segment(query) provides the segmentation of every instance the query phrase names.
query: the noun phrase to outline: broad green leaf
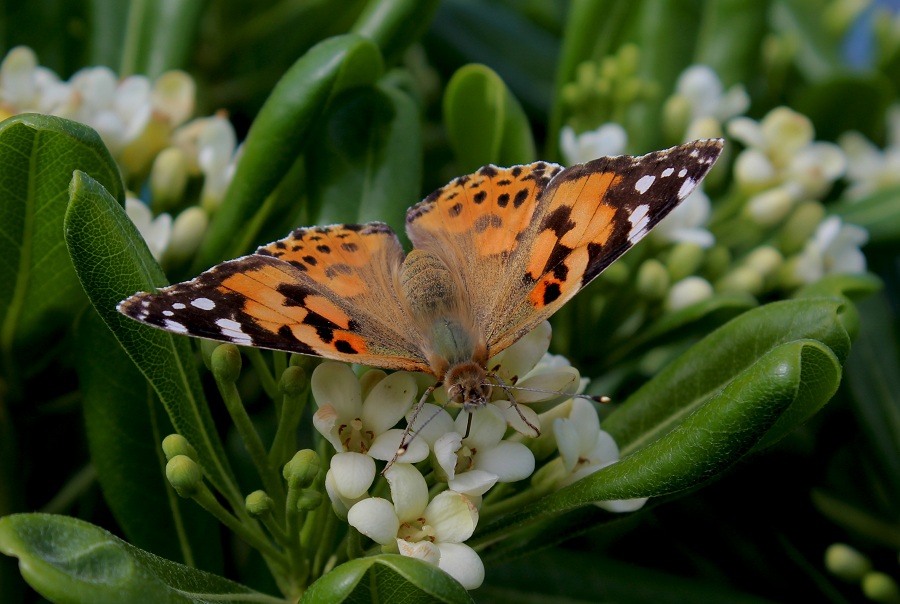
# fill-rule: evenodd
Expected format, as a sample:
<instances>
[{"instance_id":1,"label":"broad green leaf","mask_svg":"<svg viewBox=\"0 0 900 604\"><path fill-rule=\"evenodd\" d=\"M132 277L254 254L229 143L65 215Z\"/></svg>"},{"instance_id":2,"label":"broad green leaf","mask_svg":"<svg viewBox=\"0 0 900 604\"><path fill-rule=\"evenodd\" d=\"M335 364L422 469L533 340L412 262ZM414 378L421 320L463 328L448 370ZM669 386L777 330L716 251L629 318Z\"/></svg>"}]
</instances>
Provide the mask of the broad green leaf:
<instances>
[{"instance_id":1,"label":"broad green leaf","mask_svg":"<svg viewBox=\"0 0 900 604\"><path fill-rule=\"evenodd\" d=\"M855 301L867 298L877 293L883 286L881 279L870 273L862 274L838 274L828 275L819 280L800 289L793 294L793 298L829 297L842 296Z\"/></svg>"},{"instance_id":2,"label":"broad green leaf","mask_svg":"<svg viewBox=\"0 0 900 604\"><path fill-rule=\"evenodd\" d=\"M336 604L344 602L402 602L410 604L420 603L455 603L472 602L471 598L463 587L448 575L436 567L419 560L398 555L386 554L352 560L339 566L312 584L301 600L301 604Z\"/></svg>"},{"instance_id":3,"label":"broad green leaf","mask_svg":"<svg viewBox=\"0 0 900 604\"><path fill-rule=\"evenodd\" d=\"M119 539L110 533L85 521L65 516L45 514L17 514L0 518L0 552L18 558L20 570L26 581L45 598L59 604L96 604L133 602L200 603L260 603L285 604L283 599L265 595L218 576L169 561L139 549Z\"/></svg>"},{"instance_id":4,"label":"broad green leaf","mask_svg":"<svg viewBox=\"0 0 900 604\"><path fill-rule=\"evenodd\" d=\"M807 339L821 342L833 351L841 364L849 353L850 341L842 320L849 302L835 298L805 298L794 300L777 302L746 312L704 338L649 382L632 394L625 403L606 418L603 428L613 435L624 456L644 447L669 432L688 416L702 407L709 398L720 391L770 351L783 344Z\"/></svg>"},{"instance_id":5,"label":"broad green leaf","mask_svg":"<svg viewBox=\"0 0 900 604\"><path fill-rule=\"evenodd\" d=\"M256 240L256 232L247 232L246 226L306 148L312 130L321 119L330 99L343 90L373 83L381 74L383 67L379 49L370 41L353 33L324 40L309 50L283 76L256 117L245 141L243 155L237 166L233 180L202 244L194 265L194 272L199 272L225 259L239 256L247 251Z\"/></svg>"},{"instance_id":6,"label":"broad green leaf","mask_svg":"<svg viewBox=\"0 0 900 604\"><path fill-rule=\"evenodd\" d=\"M443 102L444 123L461 171L472 172L489 163L504 166L529 163L535 159L535 148L528 121L520 106L498 75L486 66L474 64L462 67L453 76L447 86Z\"/></svg>"},{"instance_id":7,"label":"broad green leaf","mask_svg":"<svg viewBox=\"0 0 900 604\"><path fill-rule=\"evenodd\" d=\"M846 201L829 206L829 210L841 217L844 222L861 226L867 229L872 244L897 244L900 240L900 185L875 192L860 200Z\"/></svg>"},{"instance_id":8,"label":"broad green leaf","mask_svg":"<svg viewBox=\"0 0 900 604\"><path fill-rule=\"evenodd\" d=\"M119 76L123 77L134 74L142 74L155 79L168 70L185 68L189 58L196 45L195 35L207 3L197 0L156 0L152 2L131 2L127 17L127 26L123 46Z\"/></svg>"},{"instance_id":9,"label":"broad green leaf","mask_svg":"<svg viewBox=\"0 0 900 604\"><path fill-rule=\"evenodd\" d=\"M121 300L138 291L147 291L166 285L166 279L136 229L123 210L98 182L81 172L76 172L71 181L69 207L65 219L66 241L75 269L92 304L130 358L154 387L174 426L197 450L207 478L235 502L243 501L241 495L235 490L233 476L214 426L195 365L195 358L188 338L144 326L118 313L115 308Z\"/></svg>"},{"instance_id":10,"label":"broad green leaf","mask_svg":"<svg viewBox=\"0 0 900 604\"><path fill-rule=\"evenodd\" d=\"M795 425L796 418L804 418L814 404L821 406L836 390L840 380L841 366L838 358L828 346L812 339L800 339L776 346L764 352L710 396L676 427L658 439L612 464L499 520L476 535L475 544L484 545L500 539L506 533L594 502L656 496L679 492L702 484L723 471L766 440L771 441L770 431L783 432L782 423ZM654 388L669 384L664 373L652 382Z\"/></svg>"},{"instance_id":11,"label":"broad green leaf","mask_svg":"<svg viewBox=\"0 0 900 604\"><path fill-rule=\"evenodd\" d=\"M398 59L405 49L417 41L427 29L439 4L438 0L370 0L350 31L370 39L377 44L386 62L391 63Z\"/></svg>"},{"instance_id":12,"label":"broad green leaf","mask_svg":"<svg viewBox=\"0 0 900 604\"><path fill-rule=\"evenodd\" d=\"M217 521L192 501L178 497L165 479L165 460L160 445L163 438L173 430L147 379L140 372L93 308L88 308L79 319L75 332L76 348L76 367L81 388L81 401L91 459L106 501L118 523L132 544L162 557L215 572L221 572L222 556Z\"/></svg>"},{"instance_id":13,"label":"broad green leaf","mask_svg":"<svg viewBox=\"0 0 900 604\"><path fill-rule=\"evenodd\" d=\"M357 223L378 220L390 223L398 233L403 234L404 210L419 200L422 175L422 148L420 118L417 106L405 93L388 86L350 90L334 100L312 138L312 145L318 151L307 156L307 173L316 177L309 180L311 203L316 210L314 222L318 224Z\"/></svg>"},{"instance_id":14,"label":"broad green leaf","mask_svg":"<svg viewBox=\"0 0 900 604\"><path fill-rule=\"evenodd\" d=\"M21 379L18 367L45 350L46 339L70 325L75 315L86 303L63 242L63 219L68 201L68 185L74 170L81 169L106 186L120 206L124 201L124 189L116 165L96 132L84 125L60 118L34 114L23 114L6 119L0 126L0 156L2 193L0 197L0 304L0 352L5 376L13 385Z\"/></svg>"}]
</instances>

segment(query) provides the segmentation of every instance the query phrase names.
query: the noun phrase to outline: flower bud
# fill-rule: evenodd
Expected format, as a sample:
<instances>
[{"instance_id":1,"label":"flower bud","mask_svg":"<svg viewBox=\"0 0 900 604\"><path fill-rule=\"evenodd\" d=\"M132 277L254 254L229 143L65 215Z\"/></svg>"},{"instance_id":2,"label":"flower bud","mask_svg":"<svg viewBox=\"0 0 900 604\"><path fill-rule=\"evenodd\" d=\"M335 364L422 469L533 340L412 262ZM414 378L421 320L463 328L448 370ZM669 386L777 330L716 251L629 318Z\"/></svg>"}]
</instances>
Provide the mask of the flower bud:
<instances>
[{"instance_id":1,"label":"flower bud","mask_svg":"<svg viewBox=\"0 0 900 604\"><path fill-rule=\"evenodd\" d=\"M183 200L188 181L188 173L186 165L187 160L183 151L177 147L167 147L160 152L153 161L150 176L150 186L152 197L152 205L155 212L171 211Z\"/></svg>"},{"instance_id":2,"label":"flower bud","mask_svg":"<svg viewBox=\"0 0 900 604\"><path fill-rule=\"evenodd\" d=\"M168 461L166 468L166 476L169 482L179 495L184 498L190 498L197 494L202 483L203 478L201 469L197 463L186 455L177 455Z\"/></svg>"},{"instance_id":3,"label":"flower bud","mask_svg":"<svg viewBox=\"0 0 900 604\"><path fill-rule=\"evenodd\" d=\"M705 260L704 271L711 279L716 279L724 275L731 266L732 258L730 250L725 245L717 245L707 251Z\"/></svg>"},{"instance_id":4,"label":"flower bud","mask_svg":"<svg viewBox=\"0 0 900 604\"><path fill-rule=\"evenodd\" d=\"M670 282L669 275L662 263L655 259L648 259L642 263L638 271L636 286L639 293L646 298L650 300L659 300L664 297L669 288Z\"/></svg>"},{"instance_id":5,"label":"flower bud","mask_svg":"<svg viewBox=\"0 0 900 604\"><path fill-rule=\"evenodd\" d=\"M245 508L250 515L258 517L259 516L270 514L275 502L269 497L265 491L261 490L257 490L249 494L245 499Z\"/></svg>"},{"instance_id":6,"label":"flower bud","mask_svg":"<svg viewBox=\"0 0 900 604\"><path fill-rule=\"evenodd\" d=\"M282 374L279 385L279 387L282 393L289 396L297 396L301 395L307 386L308 382L305 370L301 367L297 366L289 366Z\"/></svg>"},{"instance_id":7,"label":"flower bud","mask_svg":"<svg viewBox=\"0 0 900 604\"><path fill-rule=\"evenodd\" d=\"M869 599L875 602L896 603L900 597L900 591L897 584L891 576L881 572L874 571L868 573L863 577L861 585L864 595Z\"/></svg>"},{"instance_id":8,"label":"flower bud","mask_svg":"<svg viewBox=\"0 0 900 604\"><path fill-rule=\"evenodd\" d=\"M283 467L283 476L288 483L289 487L293 489L305 488L312 484L316 477L321 467L321 463L318 454L313 450L309 449L305 449L297 452L289 462Z\"/></svg>"},{"instance_id":9,"label":"flower bud","mask_svg":"<svg viewBox=\"0 0 900 604\"><path fill-rule=\"evenodd\" d=\"M766 227L772 226L784 219L791 210L794 204L793 198L788 190L782 186L757 194L749 199L745 208L745 214L759 225Z\"/></svg>"},{"instance_id":10,"label":"flower bud","mask_svg":"<svg viewBox=\"0 0 900 604\"><path fill-rule=\"evenodd\" d=\"M673 281L679 281L695 273L700 267L704 258L704 251L702 247L696 243L690 242L683 242L676 245L670 253L666 264L670 275Z\"/></svg>"},{"instance_id":11,"label":"flower bud","mask_svg":"<svg viewBox=\"0 0 900 604\"><path fill-rule=\"evenodd\" d=\"M676 311L701 301L711 298L713 294L713 289L710 283L703 278L694 276L682 280L674 284L671 288L667 297L666 306L670 311Z\"/></svg>"},{"instance_id":12,"label":"flower bud","mask_svg":"<svg viewBox=\"0 0 900 604\"><path fill-rule=\"evenodd\" d=\"M297 510L302 512L305 511L312 511L319 508L323 500L323 496L321 492L309 489L304 489L297 500Z\"/></svg>"},{"instance_id":13,"label":"flower bud","mask_svg":"<svg viewBox=\"0 0 900 604\"><path fill-rule=\"evenodd\" d=\"M209 218L205 210L196 206L192 206L181 212L176 218L173 225L171 240L166 251L166 260L177 264L185 262L193 257L202 242L208 228Z\"/></svg>"},{"instance_id":14,"label":"flower bud","mask_svg":"<svg viewBox=\"0 0 900 604\"><path fill-rule=\"evenodd\" d=\"M808 240L812 237L825 215L825 210L821 203L814 201L807 201L798 205L786 222L779 235L779 245L784 254L793 254L801 251Z\"/></svg>"},{"instance_id":15,"label":"flower bud","mask_svg":"<svg viewBox=\"0 0 900 604\"><path fill-rule=\"evenodd\" d=\"M755 296L761 294L764 288L764 281L763 277L759 272L748 266L739 266L732 271L716 283L716 290L720 292L737 293L748 293Z\"/></svg>"},{"instance_id":16,"label":"flower bud","mask_svg":"<svg viewBox=\"0 0 900 604\"><path fill-rule=\"evenodd\" d=\"M752 251L747 257L744 262L745 266L757 272L764 278L768 278L777 272L784 260L780 252L772 246L760 246Z\"/></svg>"},{"instance_id":17,"label":"flower bud","mask_svg":"<svg viewBox=\"0 0 900 604\"><path fill-rule=\"evenodd\" d=\"M211 369L216 379L225 382L234 382L238 379L241 369L241 357L238 348L233 344L221 344L213 350L211 357Z\"/></svg>"},{"instance_id":18,"label":"flower bud","mask_svg":"<svg viewBox=\"0 0 900 604\"><path fill-rule=\"evenodd\" d=\"M847 544L839 543L834 543L826 549L824 560L826 569L834 575L849 582L860 582L865 575L871 571L872 565L868 558Z\"/></svg>"},{"instance_id":19,"label":"flower bud","mask_svg":"<svg viewBox=\"0 0 900 604\"><path fill-rule=\"evenodd\" d=\"M195 461L199 459L196 451L186 438L179 434L170 434L162 440L162 448L167 461L179 455L184 455Z\"/></svg>"},{"instance_id":20,"label":"flower bud","mask_svg":"<svg viewBox=\"0 0 900 604\"><path fill-rule=\"evenodd\" d=\"M675 94L667 99L663 108L663 126L666 139L671 142L678 142L682 140L691 120L692 114L692 106L688 99L681 95Z\"/></svg>"},{"instance_id":21,"label":"flower bud","mask_svg":"<svg viewBox=\"0 0 900 604\"><path fill-rule=\"evenodd\" d=\"M196 86L191 76L182 71L174 70L162 74L155 82L151 94L151 102L155 111L167 118L169 128L174 128L185 122L193 112Z\"/></svg>"}]
</instances>

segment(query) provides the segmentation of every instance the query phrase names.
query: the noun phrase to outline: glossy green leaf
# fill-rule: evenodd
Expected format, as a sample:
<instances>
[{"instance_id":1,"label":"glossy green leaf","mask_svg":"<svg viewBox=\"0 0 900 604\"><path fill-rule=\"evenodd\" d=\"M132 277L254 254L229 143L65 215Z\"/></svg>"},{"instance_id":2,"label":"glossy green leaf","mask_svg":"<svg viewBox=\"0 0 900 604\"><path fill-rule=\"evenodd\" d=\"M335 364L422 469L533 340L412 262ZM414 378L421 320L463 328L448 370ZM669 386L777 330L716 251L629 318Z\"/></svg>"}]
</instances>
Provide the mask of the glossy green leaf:
<instances>
[{"instance_id":1,"label":"glossy green leaf","mask_svg":"<svg viewBox=\"0 0 900 604\"><path fill-rule=\"evenodd\" d=\"M411 604L418 603L467 603L472 601L466 590L448 575L434 566L413 558L387 554L352 560L339 566L312 584L301 600L301 604L336 604L344 602L402 602Z\"/></svg>"},{"instance_id":2,"label":"glossy green leaf","mask_svg":"<svg viewBox=\"0 0 900 604\"><path fill-rule=\"evenodd\" d=\"M160 446L161 440L173 430L147 379L140 372L93 308L89 308L79 319L75 332L77 369L81 391L81 402L91 459L106 501L118 524L132 544L154 554L214 572L221 572L222 558L217 521L192 501L178 497L164 478L165 459Z\"/></svg>"},{"instance_id":3,"label":"glossy green leaf","mask_svg":"<svg viewBox=\"0 0 900 604\"><path fill-rule=\"evenodd\" d=\"M422 175L422 147L420 118L417 106L405 93L389 86L378 86L373 88L352 90L335 99L312 138L312 143L318 152L307 155L307 173L316 175L309 182L311 206L316 209L313 222L318 224L357 223L378 220L389 222L399 234L403 233L405 209L419 200Z\"/></svg>"},{"instance_id":4,"label":"glossy green leaf","mask_svg":"<svg viewBox=\"0 0 900 604\"><path fill-rule=\"evenodd\" d=\"M370 0L350 31L370 39L378 45L386 62L391 63L398 59L404 50L417 41L427 29L440 2L436 0Z\"/></svg>"},{"instance_id":5,"label":"glossy green leaf","mask_svg":"<svg viewBox=\"0 0 900 604\"><path fill-rule=\"evenodd\" d=\"M63 219L68 201L68 186L74 170L83 170L107 187L118 204L124 203L124 189L116 165L96 132L84 125L60 118L34 114L23 114L8 119L0 125L0 156L2 191L0 206L0 295L0 349L5 377L14 385L21 377L18 366L44 349L45 339L70 325L75 315L86 303L63 243Z\"/></svg>"},{"instance_id":6,"label":"glossy green leaf","mask_svg":"<svg viewBox=\"0 0 900 604\"><path fill-rule=\"evenodd\" d=\"M811 284L805 286L795 292L793 298L799 298L842 296L852 300L860 300L870 297L882 289L883 285L881 279L870 273L861 274L836 274L828 275Z\"/></svg>"},{"instance_id":7,"label":"glossy green leaf","mask_svg":"<svg viewBox=\"0 0 900 604\"><path fill-rule=\"evenodd\" d=\"M0 518L0 552L18 558L23 577L36 591L49 600L62 604L95 604L132 602L201 603L260 603L283 604L284 600L263 594L218 576L169 561L139 549L119 539L110 533L87 522L70 517L46 514L18 514Z\"/></svg>"},{"instance_id":8,"label":"glossy green leaf","mask_svg":"<svg viewBox=\"0 0 900 604\"><path fill-rule=\"evenodd\" d=\"M195 364L195 358L188 338L144 326L118 313L115 308L121 300L138 291L147 291L166 285L166 279L136 229L123 210L99 183L83 173L76 172L70 185L70 203L65 219L66 241L75 269L92 304L128 355L156 390L174 426L197 450L207 478L236 502L243 498L234 491L232 473L212 421Z\"/></svg>"},{"instance_id":9,"label":"glossy green leaf","mask_svg":"<svg viewBox=\"0 0 900 604\"><path fill-rule=\"evenodd\" d=\"M846 201L829 206L829 210L841 217L844 222L865 227L869 234L871 244L895 244L900 242L900 187L895 186L875 192L860 200Z\"/></svg>"},{"instance_id":10,"label":"glossy green leaf","mask_svg":"<svg viewBox=\"0 0 900 604\"><path fill-rule=\"evenodd\" d=\"M535 149L529 123L520 106L498 75L486 66L474 64L462 67L453 76L447 85L443 102L444 123L461 172L472 172L489 163L504 166L529 163L535 159Z\"/></svg>"},{"instance_id":11,"label":"glossy green leaf","mask_svg":"<svg viewBox=\"0 0 900 604\"><path fill-rule=\"evenodd\" d=\"M370 41L358 35L349 34L324 40L308 51L283 76L256 117L245 141L243 155L237 166L233 180L198 253L193 272L199 272L223 260L242 255L256 242L256 233L247 229L254 215L303 153L309 141L311 131L321 119L330 99L343 90L373 83L381 74L383 67L379 49Z\"/></svg>"},{"instance_id":12,"label":"glossy green leaf","mask_svg":"<svg viewBox=\"0 0 900 604\"><path fill-rule=\"evenodd\" d=\"M150 2L130 2L127 18L127 27L123 46L119 77L135 74L142 74L155 79L168 70L185 68L196 43L195 38L197 29L207 3L200 0L157 0Z\"/></svg>"},{"instance_id":13,"label":"glossy green leaf","mask_svg":"<svg viewBox=\"0 0 900 604\"><path fill-rule=\"evenodd\" d=\"M702 484L726 469L764 441L772 442L771 431L783 434L785 425L795 426L798 419L805 419L810 409L825 403L836 390L840 380L841 368L839 359L829 347L813 339L799 339L773 347L754 356L756 360L735 374L704 400L674 428L643 447L623 456L620 460L500 520L479 533L475 541L479 546L497 539L507 530L520 528L594 502L656 496L679 492ZM653 389L657 398L674 398L678 393L672 389L671 374L667 369L638 393ZM696 348L703 348L704 340Z\"/></svg>"}]
</instances>

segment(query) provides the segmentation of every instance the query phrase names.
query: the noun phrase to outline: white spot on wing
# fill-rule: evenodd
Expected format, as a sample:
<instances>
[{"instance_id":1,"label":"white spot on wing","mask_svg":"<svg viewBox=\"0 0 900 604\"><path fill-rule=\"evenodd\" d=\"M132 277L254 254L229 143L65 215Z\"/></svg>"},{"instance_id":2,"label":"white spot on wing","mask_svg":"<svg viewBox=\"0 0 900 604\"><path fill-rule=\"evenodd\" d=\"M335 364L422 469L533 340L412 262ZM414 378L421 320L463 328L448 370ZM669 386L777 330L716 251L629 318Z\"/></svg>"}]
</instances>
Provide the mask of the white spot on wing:
<instances>
[{"instance_id":1,"label":"white spot on wing","mask_svg":"<svg viewBox=\"0 0 900 604\"><path fill-rule=\"evenodd\" d=\"M678 177L683 178L687 174L687 170L684 168L683 168L679 171L678 176Z\"/></svg>"},{"instance_id":2,"label":"white spot on wing","mask_svg":"<svg viewBox=\"0 0 900 604\"><path fill-rule=\"evenodd\" d=\"M222 335L230 339L233 343L248 346L252 345L252 338L243 332L241 324L233 320L224 318L216 320L215 324L220 327Z\"/></svg>"},{"instance_id":3,"label":"white spot on wing","mask_svg":"<svg viewBox=\"0 0 900 604\"><path fill-rule=\"evenodd\" d=\"M185 309L186 307L184 304L179 302L180 303L174 303L172 306L173 309L180 310Z\"/></svg>"},{"instance_id":4,"label":"white spot on wing","mask_svg":"<svg viewBox=\"0 0 900 604\"><path fill-rule=\"evenodd\" d=\"M628 241L633 242L641 237L646 232L650 220L649 213L650 205L642 204L635 209L629 217L632 227L628 235Z\"/></svg>"},{"instance_id":5,"label":"white spot on wing","mask_svg":"<svg viewBox=\"0 0 900 604\"><path fill-rule=\"evenodd\" d=\"M169 310L163 310L162 313L165 316L169 317L174 316L175 313Z\"/></svg>"},{"instance_id":6,"label":"white spot on wing","mask_svg":"<svg viewBox=\"0 0 900 604\"><path fill-rule=\"evenodd\" d=\"M671 176L674 172L674 168L669 167L664 170L661 175L663 177L667 177Z\"/></svg>"},{"instance_id":7,"label":"white spot on wing","mask_svg":"<svg viewBox=\"0 0 900 604\"><path fill-rule=\"evenodd\" d=\"M195 307L204 310L211 310L215 307L215 303L211 300L207 298L203 297L202 298L198 298L191 301L190 304Z\"/></svg>"},{"instance_id":8,"label":"white spot on wing","mask_svg":"<svg viewBox=\"0 0 900 604\"><path fill-rule=\"evenodd\" d=\"M686 178L682 184L679 190L678 197L683 199L685 197L692 191L697 182L690 178Z\"/></svg>"},{"instance_id":9,"label":"white spot on wing","mask_svg":"<svg viewBox=\"0 0 900 604\"><path fill-rule=\"evenodd\" d=\"M173 332L182 333L187 333L188 329L182 324L178 322L168 319L166 319L164 325L165 329Z\"/></svg>"},{"instance_id":10,"label":"white spot on wing","mask_svg":"<svg viewBox=\"0 0 900 604\"><path fill-rule=\"evenodd\" d=\"M653 183L657 177L650 175L645 175L639 179L635 185L635 189L641 194L644 194L650 187Z\"/></svg>"}]
</instances>

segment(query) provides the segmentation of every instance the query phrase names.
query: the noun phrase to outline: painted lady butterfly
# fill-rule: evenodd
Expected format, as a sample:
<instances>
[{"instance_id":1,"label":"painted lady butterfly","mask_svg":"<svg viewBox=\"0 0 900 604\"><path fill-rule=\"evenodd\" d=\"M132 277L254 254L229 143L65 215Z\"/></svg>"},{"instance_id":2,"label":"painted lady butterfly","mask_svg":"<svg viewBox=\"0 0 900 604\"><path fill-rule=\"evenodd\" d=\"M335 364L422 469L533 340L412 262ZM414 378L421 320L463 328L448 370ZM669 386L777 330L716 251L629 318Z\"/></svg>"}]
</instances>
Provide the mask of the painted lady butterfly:
<instances>
[{"instance_id":1,"label":"painted lady butterfly","mask_svg":"<svg viewBox=\"0 0 900 604\"><path fill-rule=\"evenodd\" d=\"M157 293L139 293L119 303L118 311L148 325L181 334L379 367L431 373L467 411L484 405L490 394L487 361L543 322L641 238L692 192L721 154L722 139L697 141L638 157L605 157L567 168L544 162L506 168L489 165L436 191L407 211L406 228L414 249L406 256L393 231L384 223L299 228L284 239L259 248L254 254L222 263L190 281L163 288Z\"/></svg>"}]
</instances>

